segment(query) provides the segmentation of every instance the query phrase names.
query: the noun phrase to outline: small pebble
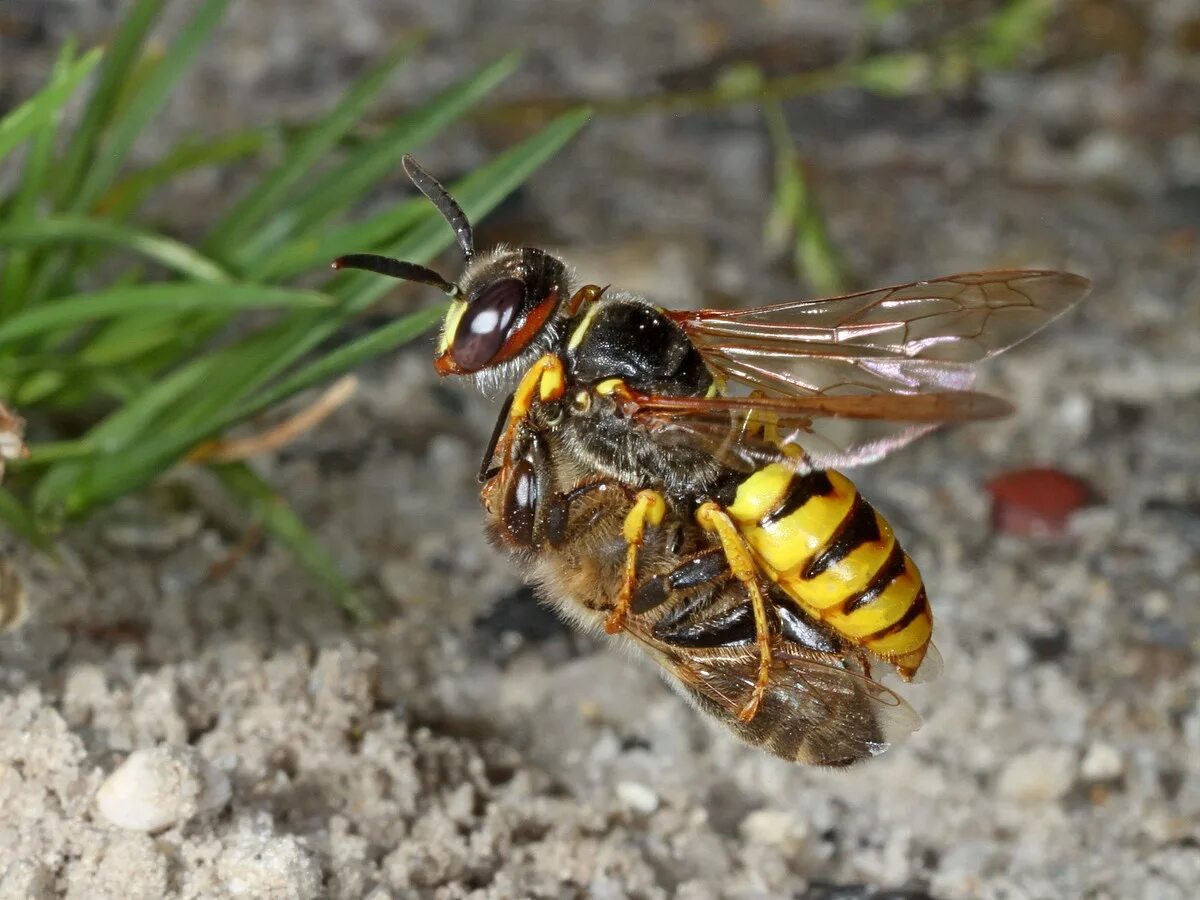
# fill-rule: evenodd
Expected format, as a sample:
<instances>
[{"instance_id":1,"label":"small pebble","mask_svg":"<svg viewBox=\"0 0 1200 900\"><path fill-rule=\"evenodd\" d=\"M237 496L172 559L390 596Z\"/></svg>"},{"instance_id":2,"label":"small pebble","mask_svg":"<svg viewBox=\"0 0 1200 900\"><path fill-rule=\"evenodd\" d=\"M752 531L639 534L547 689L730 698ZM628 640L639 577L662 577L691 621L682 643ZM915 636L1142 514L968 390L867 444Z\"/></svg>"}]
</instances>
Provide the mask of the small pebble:
<instances>
[{"instance_id":1,"label":"small pebble","mask_svg":"<svg viewBox=\"0 0 1200 900\"><path fill-rule=\"evenodd\" d=\"M986 489L992 498L992 526L1002 532L1022 537L1034 537L1058 534L1064 531L1073 513L1097 501L1096 493L1089 484L1076 477L1056 469L1044 468L1031 468L1006 472L987 482Z\"/></svg>"},{"instance_id":2,"label":"small pebble","mask_svg":"<svg viewBox=\"0 0 1200 900\"><path fill-rule=\"evenodd\" d=\"M791 851L797 850L809 840L811 830L807 822L791 813L772 809L758 809L745 816L740 825L741 834L747 842L782 848Z\"/></svg>"},{"instance_id":3,"label":"small pebble","mask_svg":"<svg viewBox=\"0 0 1200 900\"><path fill-rule=\"evenodd\" d=\"M648 815L656 811L659 805L659 797L651 788L639 782L623 781L616 784L616 793L619 800L626 808L644 815Z\"/></svg>"},{"instance_id":4,"label":"small pebble","mask_svg":"<svg viewBox=\"0 0 1200 900\"><path fill-rule=\"evenodd\" d=\"M1110 781L1121 776L1124 770L1124 761L1120 752L1110 745L1102 742L1097 742L1088 749L1080 765L1080 772L1083 779L1090 782L1097 782Z\"/></svg>"},{"instance_id":5,"label":"small pebble","mask_svg":"<svg viewBox=\"0 0 1200 900\"><path fill-rule=\"evenodd\" d=\"M228 896L235 898L290 898L294 900L312 900L323 895L322 873L321 868L310 852L293 835L279 836L267 834L246 833L237 836L232 844L222 854L218 863L218 871Z\"/></svg>"},{"instance_id":6,"label":"small pebble","mask_svg":"<svg viewBox=\"0 0 1200 900\"><path fill-rule=\"evenodd\" d=\"M999 777L997 788L1000 795L1008 799L1027 803L1050 802L1061 798L1072 788L1075 772L1075 754L1067 748L1038 748L1011 759L1005 766Z\"/></svg>"},{"instance_id":7,"label":"small pebble","mask_svg":"<svg viewBox=\"0 0 1200 900\"><path fill-rule=\"evenodd\" d=\"M102 816L113 825L135 831L156 832L206 812L222 808L230 798L230 784L224 773L209 764L192 748L161 745L154 748L135 751L109 775L97 792L97 806Z\"/></svg>"}]
</instances>

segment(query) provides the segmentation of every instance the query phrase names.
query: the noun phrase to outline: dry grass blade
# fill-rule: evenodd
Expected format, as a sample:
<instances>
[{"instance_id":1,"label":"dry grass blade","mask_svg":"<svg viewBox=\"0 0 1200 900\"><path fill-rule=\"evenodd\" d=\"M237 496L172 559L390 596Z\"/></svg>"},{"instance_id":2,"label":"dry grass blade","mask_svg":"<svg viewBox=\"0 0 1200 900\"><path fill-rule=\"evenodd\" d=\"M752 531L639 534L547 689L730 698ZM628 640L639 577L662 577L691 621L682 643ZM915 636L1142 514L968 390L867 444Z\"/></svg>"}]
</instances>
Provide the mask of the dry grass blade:
<instances>
[{"instance_id":1,"label":"dry grass blade","mask_svg":"<svg viewBox=\"0 0 1200 900\"><path fill-rule=\"evenodd\" d=\"M13 460L27 457L29 452L24 442L24 421L9 410L4 405L0 403L0 479L2 481L7 462Z\"/></svg>"},{"instance_id":2,"label":"dry grass blade","mask_svg":"<svg viewBox=\"0 0 1200 900\"><path fill-rule=\"evenodd\" d=\"M356 376L348 375L341 378L328 388L312 403L296 414L261 434L244 438L230 439L218 439L201 444L187 456L187 461L225 463L245 460L280 448L295 440L301 434L315 427L352 397L360 384Z\"/></svg>"},{"instance_id":3,"label":"dry grass blade","mask_svg":"<svg viewBox=\"0 0 1200 900\"><path fill-rule=\"evenodd\" d=\"M18 573L10 561L0 558L0 634L14 630L23 623L28 614L27 594L23 583Z\"/></svg>"}]
</instances>

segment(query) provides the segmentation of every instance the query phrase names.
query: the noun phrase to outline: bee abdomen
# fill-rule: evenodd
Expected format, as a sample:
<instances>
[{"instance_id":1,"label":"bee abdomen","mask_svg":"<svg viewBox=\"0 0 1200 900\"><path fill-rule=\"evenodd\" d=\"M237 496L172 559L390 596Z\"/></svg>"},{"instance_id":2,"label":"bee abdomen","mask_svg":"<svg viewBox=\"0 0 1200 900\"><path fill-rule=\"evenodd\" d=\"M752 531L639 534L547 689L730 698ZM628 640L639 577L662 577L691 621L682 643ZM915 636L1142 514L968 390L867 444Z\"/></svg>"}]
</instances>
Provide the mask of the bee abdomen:
<instances>
[{"instance_id":1,"label":"bee abdomen","mask_svg":"<svg viewBox=\"0 0 1200 900\"><path fill-rule=\"evenodd\" d=\"M774 463L752 474L741 483L729 512L739 526L762 568L803 609L825 622L845 638L894 663L904 677L915 672L926 652L932 629L932 617L919 570L900 547L888 522L861 496L852 482L835 470L799 474Z\"/></svg>"}]
</instances>

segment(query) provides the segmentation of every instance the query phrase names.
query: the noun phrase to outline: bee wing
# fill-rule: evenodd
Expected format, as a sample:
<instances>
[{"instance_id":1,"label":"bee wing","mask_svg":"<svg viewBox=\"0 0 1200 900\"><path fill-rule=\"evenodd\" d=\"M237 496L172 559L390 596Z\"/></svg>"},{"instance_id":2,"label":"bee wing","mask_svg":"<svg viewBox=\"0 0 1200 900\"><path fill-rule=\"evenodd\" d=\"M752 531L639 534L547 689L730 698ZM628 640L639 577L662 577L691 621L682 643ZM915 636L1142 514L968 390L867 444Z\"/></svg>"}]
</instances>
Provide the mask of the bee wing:
<instances>
[{"instance_id":1,"label":"bee wing","mask_svg":"<svg viewBox=\"0 0 1200 900\"><path fill-rule=\"evenodd\" d=\"M901 696L850 667L850 661L788 643L776 646L770 682L757 713L749 723L737 718L755 686L759 659L754 647L747 645L718 648L691 648L666 643L631 632L652 651L688 698L751 745L758 746L788 760L815 765L842 766L877 755L918 728L921 719Z\"/></svg>"},{"instance_id":2,"label":"bee wing","mask_svg":"<svg viewBox=\"0 0 1200 900\"><path fill-rule=\"evenodd\" d=\"M671 397L626 391L622 412L655 436L661 444L697 446L734 470L751 471L774 461L803 471L818 468L847 468L873 462L944 423L976 421L1002 417L1012 412L1008 402L986 394L968 391L949 391L912 394L891 393L770 397L766 396ZM840 433L837 426L850 422L871 427Z\"/></svg>"},{"instance_id":3,"label":"bee wing","mask_svg":"<svg viewBox=\"0 0 1200 900\"><path fill-rule=\"evenodd\" d=\"M1063 313L1086 295L1090 282L1079 276L1058 271L1004 270L962 274L831 298L787 302L753 309L681 311L672 314L712 368L736 393L741 389L776 399L967 394L975 379L975 364L1008 349ZM908 415L913 405L874 403L819 411L806 428L795 429L794 439L811 453L825 453L830 464L851 465L872 461L947 422L990 417L961 412L972 400L948 401L946 415L917 423ZM864 427L812 427L818 418L856 419L870 423ZM713 417L697 409L699 420Z\"/></svg>"},{"instance_id":4,"label":"bee wing","mask_svg":"<svg viewBox=\"0 0 1200 900\"><path fill-rule=\"evenodd\" d=\"M1038 270L998 270L954 275L831 298L786 302L752 309L682 311L672 314L717 370L725 371L726 361L742 362L780 391L825 394L844 388L871 392L964 389L970 386L972 364L1000 353L1029 336L1081 300L1090 288L1087 279L1070 273ZM743 374L732 368L729 375L741 381Z\"/></svg>"}]
</instances>

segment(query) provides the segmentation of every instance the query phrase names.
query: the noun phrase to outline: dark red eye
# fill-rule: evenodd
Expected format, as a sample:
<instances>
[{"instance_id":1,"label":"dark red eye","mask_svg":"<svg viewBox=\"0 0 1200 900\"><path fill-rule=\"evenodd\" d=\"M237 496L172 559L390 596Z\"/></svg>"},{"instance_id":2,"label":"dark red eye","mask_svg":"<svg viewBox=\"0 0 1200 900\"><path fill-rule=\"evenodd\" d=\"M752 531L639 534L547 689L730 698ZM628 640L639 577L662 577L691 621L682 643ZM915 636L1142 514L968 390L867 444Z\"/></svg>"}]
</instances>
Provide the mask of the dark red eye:
<instances>
[{"instance_id":1,"label":"dark red eye","mask_svg":"<svg viewBox=\"0 0 1200 900\"><path fill-rule=\"evenodd\" d=\"M504 278L489 284L478 297L470 302L456 329L450 352L457 365L465 372L477 371L487 365L501 349L524 302L526 288L522 280L515 278Z\"/></svg>"}]
</instances>

